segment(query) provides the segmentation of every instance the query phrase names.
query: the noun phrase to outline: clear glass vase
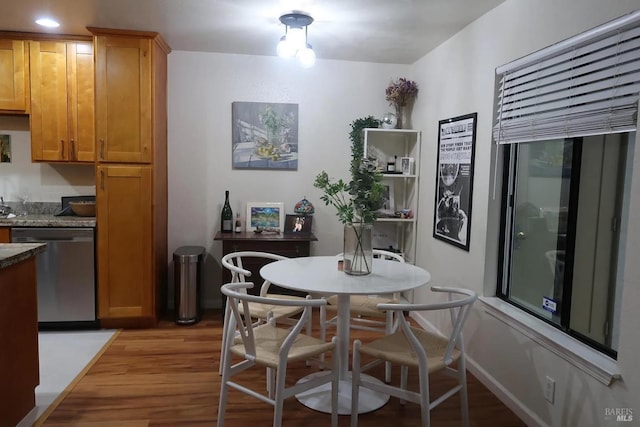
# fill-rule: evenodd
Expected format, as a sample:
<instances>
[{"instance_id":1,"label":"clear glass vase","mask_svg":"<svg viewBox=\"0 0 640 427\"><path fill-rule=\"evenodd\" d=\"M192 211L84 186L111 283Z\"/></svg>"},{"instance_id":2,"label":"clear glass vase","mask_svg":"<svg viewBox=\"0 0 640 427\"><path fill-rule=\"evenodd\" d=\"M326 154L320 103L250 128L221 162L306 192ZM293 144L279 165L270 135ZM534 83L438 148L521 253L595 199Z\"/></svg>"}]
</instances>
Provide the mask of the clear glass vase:
<instances>
[{"instance_id":1,"label":"clear glass vase","mask_svg":"<svg viewBox=\"0 0 640 427\"><path fill-rule=\"evenodd\" d=\"M371 273L373 260L372 243L372 235L373 225L370 223L353 223L344 225L344 256L343 271L348 274L353 275L366 275Z\"/></svg>"}]
</instances>

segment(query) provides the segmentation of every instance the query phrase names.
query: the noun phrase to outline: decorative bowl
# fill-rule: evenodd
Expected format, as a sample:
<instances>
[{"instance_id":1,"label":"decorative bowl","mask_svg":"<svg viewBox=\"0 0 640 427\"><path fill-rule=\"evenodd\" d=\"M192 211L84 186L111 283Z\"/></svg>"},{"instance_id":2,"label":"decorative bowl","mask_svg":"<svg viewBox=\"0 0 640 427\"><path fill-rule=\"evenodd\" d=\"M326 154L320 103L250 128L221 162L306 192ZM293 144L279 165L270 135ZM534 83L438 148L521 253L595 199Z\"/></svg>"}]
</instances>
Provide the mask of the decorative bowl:
<instances>
[{"instance_id":1,"label":"decorative bowl","mask_svg":"<svg viewBox=\"0 0 640 427\"><path fill-rule=\"evenodd\" d=\"M75 215L79 216L88 217L95 216L95 201L81 201L77 202L69 202L69 206Z\"/></svg>"}]
</instances>

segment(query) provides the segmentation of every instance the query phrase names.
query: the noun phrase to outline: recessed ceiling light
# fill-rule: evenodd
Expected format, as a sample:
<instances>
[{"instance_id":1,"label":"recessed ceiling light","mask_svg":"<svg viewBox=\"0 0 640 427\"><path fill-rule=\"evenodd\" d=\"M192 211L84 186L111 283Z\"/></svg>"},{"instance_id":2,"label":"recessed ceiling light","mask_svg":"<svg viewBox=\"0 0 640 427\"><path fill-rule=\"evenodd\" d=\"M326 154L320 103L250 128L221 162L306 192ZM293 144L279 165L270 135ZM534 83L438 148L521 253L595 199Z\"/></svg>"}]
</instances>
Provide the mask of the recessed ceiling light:
<instances>
[{"instance_id":1,"label":"recessed ceiling light","mask_svg":"<svg viewBox=\"0 0 640 427\"><path fill-rule=\"evenodd\" d=\"M38 24L45 27L54 28L61 26L58 22L50 18L41 18L34 21Z\"/></svg>"}]
</instances>

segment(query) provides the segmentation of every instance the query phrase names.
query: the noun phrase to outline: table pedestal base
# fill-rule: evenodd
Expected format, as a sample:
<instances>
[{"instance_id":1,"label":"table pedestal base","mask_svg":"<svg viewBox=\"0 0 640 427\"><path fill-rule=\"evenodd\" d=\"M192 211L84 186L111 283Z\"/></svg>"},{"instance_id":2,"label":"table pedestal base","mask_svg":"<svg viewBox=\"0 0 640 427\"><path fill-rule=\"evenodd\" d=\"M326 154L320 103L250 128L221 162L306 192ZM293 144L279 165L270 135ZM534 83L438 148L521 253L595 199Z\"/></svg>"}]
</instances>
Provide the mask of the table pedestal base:
<instances>
[{"instance_id":1,"label":"table pedestal base","mask_svg":"<svg viewBox=\"0 0 640 427\"><path fill-rule=\"evenodd\" d=\"M325 384L295 395L296 399L309 408L325 413L331 413L331 383L325 383ZM366 388L360 387L358 413L362 414L374 411L385 405L389 399L389 395L370 390ZM349 372L349 378L340 380L339 382L338 405L338 415L351 415L351 409L352 384ZM316 377L323 375L330 375L330 372L318 372L304 377L297 382L304 382ZM365 374L360 375L372 381L382 382L372 377Z\"/></svg>"}]
</instances>

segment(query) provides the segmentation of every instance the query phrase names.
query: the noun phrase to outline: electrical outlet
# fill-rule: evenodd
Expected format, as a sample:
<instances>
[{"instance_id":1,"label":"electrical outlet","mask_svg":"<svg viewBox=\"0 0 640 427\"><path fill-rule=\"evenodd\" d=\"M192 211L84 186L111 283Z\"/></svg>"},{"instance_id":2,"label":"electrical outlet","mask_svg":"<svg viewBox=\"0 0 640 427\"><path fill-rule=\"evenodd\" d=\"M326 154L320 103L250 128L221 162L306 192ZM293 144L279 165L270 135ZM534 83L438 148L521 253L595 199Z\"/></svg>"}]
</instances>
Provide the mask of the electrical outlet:
<instances>
[{"instance_id":1,"label":"electrical outlet","mask_svg":"<svg viewBox=\"0 0 640 427\"><path fill-rule=\"evenodd\" d=\"M547 401L553 404L554 403L555 391L555 380L548 376L546 376L545 381L544 392L544 396Z\"/></svg>"}]
</instances>

